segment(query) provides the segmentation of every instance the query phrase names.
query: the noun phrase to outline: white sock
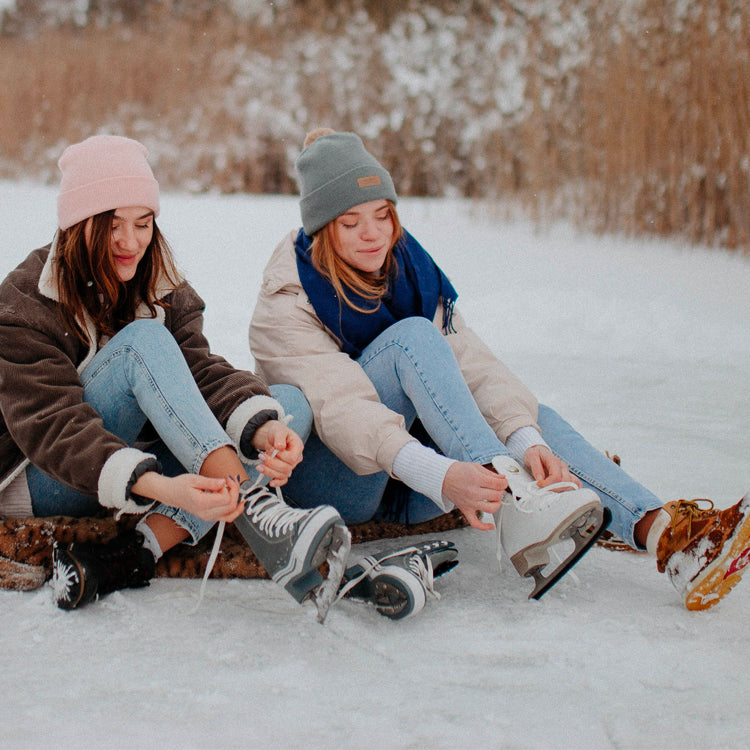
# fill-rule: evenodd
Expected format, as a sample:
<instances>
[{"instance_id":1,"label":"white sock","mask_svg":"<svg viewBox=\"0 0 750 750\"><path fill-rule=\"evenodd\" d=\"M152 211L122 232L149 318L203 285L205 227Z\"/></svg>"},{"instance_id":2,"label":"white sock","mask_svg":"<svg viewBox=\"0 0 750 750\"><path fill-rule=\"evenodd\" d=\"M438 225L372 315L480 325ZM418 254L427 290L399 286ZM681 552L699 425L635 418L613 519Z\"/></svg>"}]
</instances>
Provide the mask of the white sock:
<instances>
[{"instance_id":1,"label":"white sock","mask_svg":"<svg viewBox=\"0 0 750 750\"><path fill-rule=\"evenodd\" d=\"M142 519L137 524L136 529L142 533L144 537L144 548L152 552L155 562L159 560L163 553L160 545L151 527Z\"/></svg>"},{"instance_id":2,"label":"white sock","mask_svg":"<svg viewBox=\"0 0 750 750\"><path fill-rule=\"evenodd\" d=\"M662 508L654 520L649 530L647 537L647 551L651 556L656 556L657 548L659 539L662 534L671 520L670 514Z\"/></svg>"}]
</instances>

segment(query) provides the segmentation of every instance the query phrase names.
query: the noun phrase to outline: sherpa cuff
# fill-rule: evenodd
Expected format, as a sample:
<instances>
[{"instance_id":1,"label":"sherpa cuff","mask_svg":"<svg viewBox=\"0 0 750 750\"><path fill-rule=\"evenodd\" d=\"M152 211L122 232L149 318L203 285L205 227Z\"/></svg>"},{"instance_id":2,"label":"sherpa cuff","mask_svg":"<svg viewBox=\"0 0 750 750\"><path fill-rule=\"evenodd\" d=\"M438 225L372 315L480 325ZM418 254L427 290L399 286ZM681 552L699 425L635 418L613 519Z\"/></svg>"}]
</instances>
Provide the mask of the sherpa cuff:
<instances>
[{"instance_id":1,"label":"sherpa cuff","mask_svg":"<svg viewBox=\"0 0 750 750\"><path fill-rule=\"evenodd\" d=\"M262 418L263 412L275 412L276 416L272 417L281 421L286 417L283 407L277 400L270 396L258 395L243 401L230 416L226 426L226 432L239 451L239 457L245 463L252 463L257 461L257 452L254 457L246 453L244 449L251 441L255 430L269 419L265 418L256 423L252 434L245 433L245 428L257 418Z\"/></svg>"},{"instance_id":2,"label":"sherpa cuff","mask_svg":"<svg viewBox=\"0 0 750 750\"><path fill-rule=\"evenodd\" d=\"M131 481L140 464L145 461L151 459L156 460L155 456L127 446L115 452L108 458L101 470L98 483L98 495L99 503L105 507L116 508L121 512L142 514L153 502L151 500L148 505L139 504L129 495L129 489L137 480Z\"/></svg>"}]
</instances>

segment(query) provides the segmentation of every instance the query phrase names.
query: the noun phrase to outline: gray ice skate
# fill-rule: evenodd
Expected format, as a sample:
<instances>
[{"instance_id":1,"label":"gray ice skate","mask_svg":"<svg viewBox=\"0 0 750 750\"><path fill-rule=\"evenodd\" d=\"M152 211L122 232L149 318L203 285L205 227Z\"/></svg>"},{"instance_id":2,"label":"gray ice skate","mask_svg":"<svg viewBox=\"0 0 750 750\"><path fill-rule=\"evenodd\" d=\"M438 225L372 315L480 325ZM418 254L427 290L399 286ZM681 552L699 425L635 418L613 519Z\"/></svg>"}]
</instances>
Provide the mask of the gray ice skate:
<instances>
[{"instance_id":1,"label":"gray ice skate","mask_svg":"<svg viewBox=\"0 0 750 750\"><path fill-rule=\"evenodd\" d=\"M425 606L427 594L440 598L433 586L434 578L443 575L458 564L457 551L454 544L448 541L430 541L395 551L366 556L357 564L348 568L344 575L344 583L337 598L345 597L373 604L379 613L391 619L404 619L418 613Z\"/></svg>"},{"instance_id":2,"label":"gray ice skate","mask_svg":"<svg viewBox=\"0 0 750 750\"><path fill-rule=\"evenodd\" d=\"M307 510L288 507L279 491L272 493L267 488L247 480L240 485L240 500L246 502L245 511L234 522L248 544L271 578L285 589L297 602L312 600L318 611L318 620L323 622L331 605L335 599L342 579L351 544L350 534L338 512L332 506L321 506ZM327 562L328 571L325 579L318 568Z\"/></svg>"}]
</instances>

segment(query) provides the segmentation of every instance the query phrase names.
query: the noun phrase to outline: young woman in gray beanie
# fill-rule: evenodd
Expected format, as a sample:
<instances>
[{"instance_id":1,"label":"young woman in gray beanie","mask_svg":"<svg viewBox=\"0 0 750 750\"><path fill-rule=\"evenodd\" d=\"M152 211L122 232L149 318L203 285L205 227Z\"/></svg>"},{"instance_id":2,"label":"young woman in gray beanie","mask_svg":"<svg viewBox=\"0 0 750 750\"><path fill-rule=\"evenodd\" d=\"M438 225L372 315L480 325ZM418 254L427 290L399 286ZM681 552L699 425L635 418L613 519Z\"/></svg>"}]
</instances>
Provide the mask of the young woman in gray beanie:
<instances>
[{"instance_id":1,"label":"young woman in gray beanie","mask_svg":"<svg viewBox=\"0 0 750 750\"><path fill-rule=\"evenodd\" d=\"M750 493L732 508L721 511L690 501L663 503L587 442L553 410L540 404L465 323L456 306L457 292L430 256L399 223L396 192L389 172L367 151L358 135L322 129L309 134L296 164L301 194L302 228L287 235L269 260L250 327L250 343L258 370L270 383L286 382L301 387L313 410L315 431L306 444L304 461L291 477L285 493L304 508L324 501L335 506L348 523L381 517L414 524L457 507L472 527L487 530L498 527L498 558L504 550L520 574L535 577L533 596L538 597L586 551L610 518L612 531L634 549L647 549L656 559L658 570L667 573L689 610L711 607L737 583L750 556ZM576 548L554 561L563 539Z\"/></svg>"},{"instance_id":2,"label":"young woman in gray beanie","mask_svg":"<svg viewBox=\"0 0 750 750\"><path fill-rule=\"evenodd\" d=\"M270 575L299 601L317 593L323 582L317 568L336 539L348 550L348 533L334 508L293 509L262 485L261 476L278 489L299 462L310 421L309 408L298 390L284 385L271 391L254 373L238 370L211 351L203 333L203 301L175 267L170 248L158 229L159 190L141 143L120 136L98 135L66 148L59 161L62 176L58 201L58 229L52 243L31 253L0 286L0 517L97 515L105 510L142 515L137 527L104 544L75 544L54 549L53 590L58 607L71 610L115 589L147 585L160 555L179 542L196 543L216 522L234 522ZM302 438L285 425L285 413L293 413ZM343 571L343 561L337 579L332 580L332 601Z\"/></svg>"}]
</instances>

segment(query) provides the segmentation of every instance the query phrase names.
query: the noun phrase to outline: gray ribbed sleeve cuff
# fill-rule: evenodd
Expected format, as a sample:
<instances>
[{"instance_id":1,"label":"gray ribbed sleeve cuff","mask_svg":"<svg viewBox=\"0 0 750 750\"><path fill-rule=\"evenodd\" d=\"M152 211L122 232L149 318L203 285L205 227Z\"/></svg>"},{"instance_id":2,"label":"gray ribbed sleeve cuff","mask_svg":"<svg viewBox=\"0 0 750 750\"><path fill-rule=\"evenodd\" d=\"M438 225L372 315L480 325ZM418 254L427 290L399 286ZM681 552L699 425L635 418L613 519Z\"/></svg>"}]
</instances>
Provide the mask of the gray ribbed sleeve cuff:
<instances>
[{"instance_id":1,"label":"gray ribbed sleeve cuff","mask_svg":"<svg viewBox=\"0 0 750 750\"><path fill-rule=\"evenodd\" d=\"M527 449L533 446L538 445L549 447L540 434L534 427L529 426L525 426L514 431L507 439L505 444L507 449L517 461L523 465L525 453Z\"/></svg>"},{"instance_id":2,"label":"gray ribbed sleeve cuff","mask_svg":"<svg viewBox=\"0 0 750 750\"><path fill-rule=\"evenodd\" d=\"M413 490L424 495L436 503L438 507L447 512L454 507L452 503L442 495L442 488L446 472L455 461L440 454L416 441L410 441L397 453L393 465L393 474Z\"/></svg>"}]
</instances>

